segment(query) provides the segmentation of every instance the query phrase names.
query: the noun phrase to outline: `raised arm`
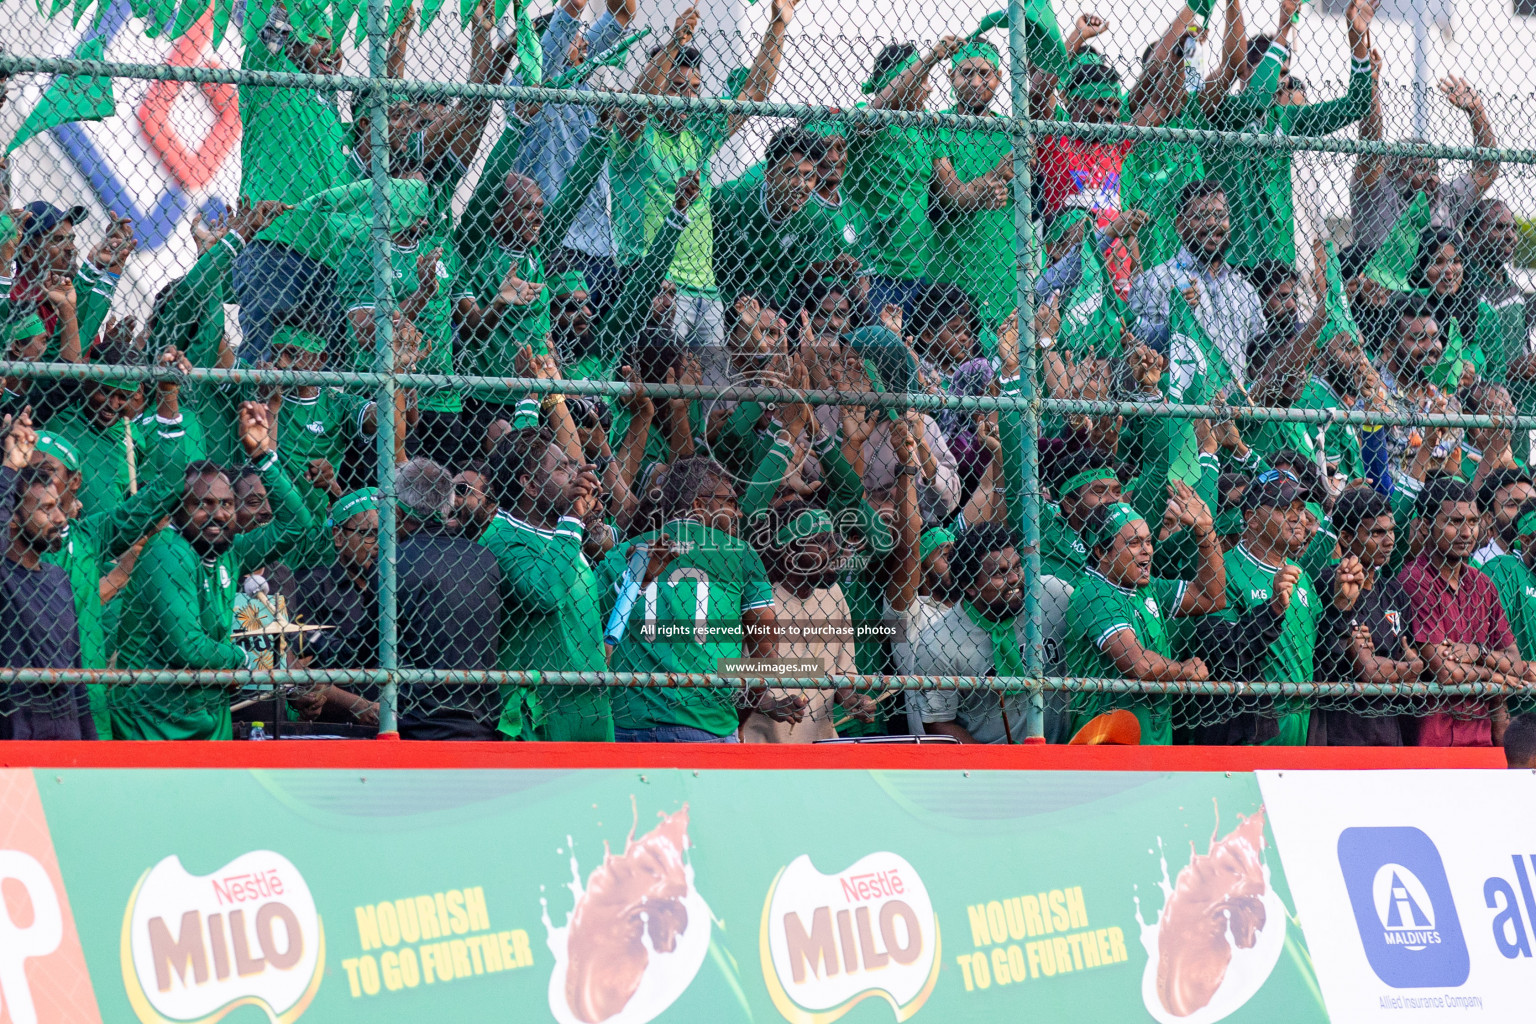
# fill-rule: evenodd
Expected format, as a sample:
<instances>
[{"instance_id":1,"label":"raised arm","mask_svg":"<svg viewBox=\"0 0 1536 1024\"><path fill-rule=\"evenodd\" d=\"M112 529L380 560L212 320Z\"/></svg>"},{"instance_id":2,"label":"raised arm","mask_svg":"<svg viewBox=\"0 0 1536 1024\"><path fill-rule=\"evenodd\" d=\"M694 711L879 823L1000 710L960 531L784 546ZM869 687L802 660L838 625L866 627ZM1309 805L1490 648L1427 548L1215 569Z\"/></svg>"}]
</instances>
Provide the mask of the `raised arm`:
<instances>
[{"instance_id":1,"label":"raised arm","mask_svg":"<svg viewBox=\"0 0 1536 1024\"><path fill-rule=\"evenodd\" d=\"M1449 75L1438 83L1438 88L1450 104L1467 114L1472 132L1474 146L1481 148L1497 148L1498 141L1480 94L1464 79ZM1498 177L1500 166L1496 161L1480 161L1472 165L1471 177L1481 195L1487 191Z\"/></svg>"},{"instance_id":2,"label":"raised arm","mask_svg":"<svg viewBox=\"0 0 1536 1024\"><path fill-rule=\"evenodd\" d=\"M1327 135L1363 118L1371 108L1371 98L1374 94L1372 66L1368 32L1374 11L1373 0L1351 0L1347 13L1349 27L1348 31L1352 54L1351 71L1346 95L1339 99L1287 110L1293 111L1290 132L1295 135Z\"/></svg>"},{"instance_id":3,"label":"raised arm","mask_svg":"<svg viewBox=\"0 0 1536 1024\"><path fill-rule=\"evenodd\" d=\"M668 82L677 59L684 47L690 45L699 21L698 9L690 5L677 16L671 36L646 62L632 91L654 96L663 92ZM622 111L615 117L614 130L621 137L630 141L638 140L643 132L647 116L643 108L631 111Z\"/></svg>"},{"instance_id":4,"label":"raised arm","mask_svg":"<svg viewBox=\"0 0 1536 1024\"><path fill-rule=\"evenodd\" d=\"M773 0L772 11L759 48L740 91L736 94L735 99L757 102L767 101L772 92L782 59L784 38L795 11L797 0ZM743 115L731 116L728 122L727 135L734 134L748 119Z\"/></svg>"}]
</instances>

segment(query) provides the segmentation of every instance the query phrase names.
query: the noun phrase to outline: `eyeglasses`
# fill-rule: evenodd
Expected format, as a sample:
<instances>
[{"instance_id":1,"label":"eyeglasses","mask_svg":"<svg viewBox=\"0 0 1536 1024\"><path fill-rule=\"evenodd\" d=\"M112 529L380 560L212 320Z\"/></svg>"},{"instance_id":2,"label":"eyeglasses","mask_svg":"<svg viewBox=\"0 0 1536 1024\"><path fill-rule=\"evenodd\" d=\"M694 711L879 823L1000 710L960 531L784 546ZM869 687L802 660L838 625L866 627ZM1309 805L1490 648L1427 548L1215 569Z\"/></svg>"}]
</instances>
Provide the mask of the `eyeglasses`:
<instances>
[{"instance_id":1,"label":"eyeglasses","mask_svg":"<svg viewBox=\"0 0 1536 1024\"><path fill-rule=\"evenodd\" d=\"M482 494L481 490L468 483L458 482L453 485L453 490L456 497L468 497L472 495Z\"/></svg>"},{"instance_id":2,"label":"eyeglasses","mask_svg":"<svg viewBox=\"0 0 1536 1024\"><path fill-rule=\"evenodd\" d=\"M370 528L342 526L338 528L344 533L354 536L360 536L370 539L377 539L380 530L376 527Z\"/></svg>"}]
</instances>

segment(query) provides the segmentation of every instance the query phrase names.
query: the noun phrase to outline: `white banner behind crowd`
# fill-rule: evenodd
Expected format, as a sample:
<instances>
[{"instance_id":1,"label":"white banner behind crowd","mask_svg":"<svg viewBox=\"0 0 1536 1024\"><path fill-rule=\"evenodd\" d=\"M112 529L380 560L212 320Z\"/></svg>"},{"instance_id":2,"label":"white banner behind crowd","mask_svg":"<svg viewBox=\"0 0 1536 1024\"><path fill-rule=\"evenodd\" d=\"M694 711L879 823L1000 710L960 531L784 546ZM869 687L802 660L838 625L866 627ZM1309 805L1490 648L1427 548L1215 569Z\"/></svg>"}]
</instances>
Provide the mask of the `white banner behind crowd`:
<instances>
[{"instance_id":1,"label":"white banner behind crowd","mask_svg":"<svg viewBox=\"0 0 1536 1024\"><path fill-rule=\"evenodd\" d=\"M1530 1019L1531 996L1536 979L1536 813L1536 773L1443 771L1327 772L1257 772L1269 816L1330 1017L1341 1024L1368 1021L1517 1021Z\"/></svg>"}]
</instances>

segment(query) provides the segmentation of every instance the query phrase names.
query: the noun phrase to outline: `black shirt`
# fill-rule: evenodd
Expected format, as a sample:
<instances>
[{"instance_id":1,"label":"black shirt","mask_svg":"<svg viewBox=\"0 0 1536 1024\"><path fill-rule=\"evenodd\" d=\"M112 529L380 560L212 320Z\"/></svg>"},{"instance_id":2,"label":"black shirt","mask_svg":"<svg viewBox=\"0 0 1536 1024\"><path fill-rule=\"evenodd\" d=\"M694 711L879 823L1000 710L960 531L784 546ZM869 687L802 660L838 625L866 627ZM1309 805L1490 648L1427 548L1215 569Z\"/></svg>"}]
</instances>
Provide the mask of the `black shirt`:
<instances>
[{"instance_id":1,"label":"black shirt","mask_svg":"<svg viewBox=\"0 0 1536 1024\"><path fill-rule=\"evenodd\" d=\"M1410 603L1405 592L1395 579L1385 579L1378 574L1370 591L1362 589L1353 608L1343 613L1328 604L1318 633L1314 677L1318 682L1359 681L1350 651L1350 629L1358 623L1370 629L1375 655L1398 661L1405 660L1404 638L1411 639ZM1308 744L1336 746L1402 746L1404 741L1397 713L1363 715L1351 710L1315 709L1310 718ZM1331 594L1336 566L1320 571L1314 586L1318 594ZM1361 709L1394 711L1389 697L1358 698Z\"/></svg>"}]
</instances>

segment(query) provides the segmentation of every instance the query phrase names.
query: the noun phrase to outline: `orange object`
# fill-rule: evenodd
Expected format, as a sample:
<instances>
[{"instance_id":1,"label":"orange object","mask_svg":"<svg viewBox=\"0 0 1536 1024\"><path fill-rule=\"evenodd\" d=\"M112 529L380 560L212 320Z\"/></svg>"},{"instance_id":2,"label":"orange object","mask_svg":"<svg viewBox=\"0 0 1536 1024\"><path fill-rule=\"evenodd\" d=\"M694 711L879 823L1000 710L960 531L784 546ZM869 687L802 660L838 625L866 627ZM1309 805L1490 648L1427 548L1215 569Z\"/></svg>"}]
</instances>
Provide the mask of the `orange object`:
<instances>
[{"instance_id":1,"label":"orange object","mask_svg":"<svg viewBox=\"0 0 1536 1024\"><path fill-rule=\"evenodd\" d=\"M1141 723L1130 710L1116 709L1097 716L1084 725L1069 741L1069 745L1141 745Z\"/></svg>"}]
</instances>

